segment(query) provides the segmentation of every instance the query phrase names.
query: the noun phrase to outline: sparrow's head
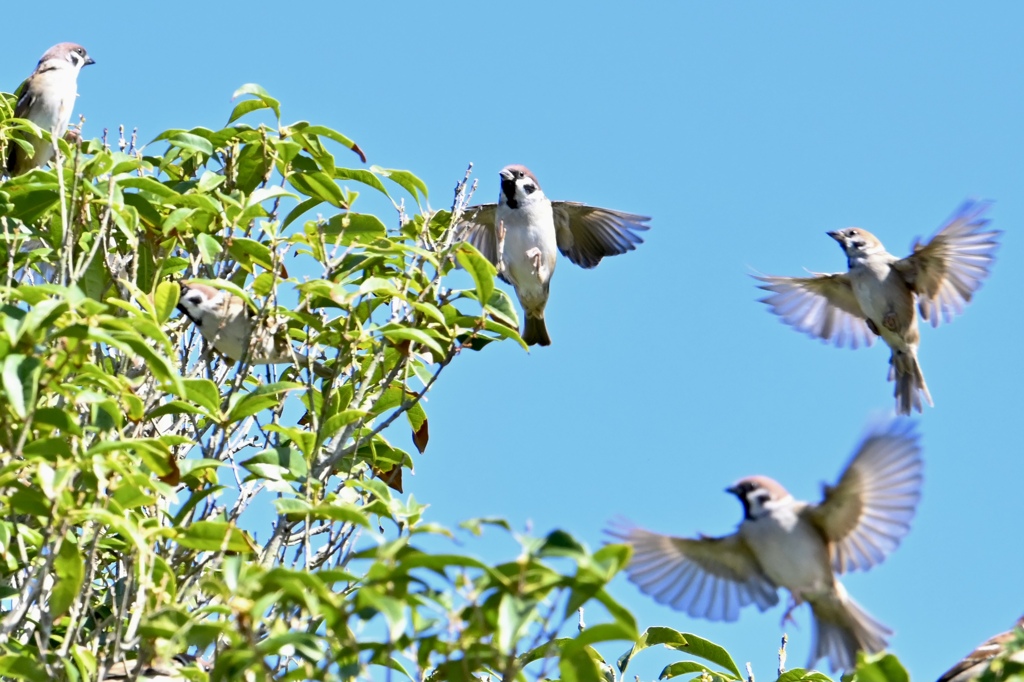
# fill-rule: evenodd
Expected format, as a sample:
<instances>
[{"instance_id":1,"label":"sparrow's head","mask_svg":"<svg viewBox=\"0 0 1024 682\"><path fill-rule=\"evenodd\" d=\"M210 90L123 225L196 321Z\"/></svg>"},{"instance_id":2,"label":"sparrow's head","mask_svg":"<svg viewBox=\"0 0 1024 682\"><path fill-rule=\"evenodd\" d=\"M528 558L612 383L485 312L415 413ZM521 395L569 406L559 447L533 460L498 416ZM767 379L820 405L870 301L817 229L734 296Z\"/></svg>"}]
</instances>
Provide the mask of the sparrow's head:
<instances>
[{"instance_id":1,"label":"sparrow's head","mask_svg":"<svg viewBox=\"0 0 1024 682\"><path fill-rule=\"evenodd\" d=\"M873 234L861 228L851 227L826 233L840 244L848 258L857 258L885 252L884 246Z\"/></svg>"},{"instance_id":2,"label":"sparrow's head","mask_svg":"<svg viewBox=\"0 0 1024 682\"><path fill-rule=\"evenodd\" d=\"M501 183L501 192L499 203L504 204L513 209L519 208L522 204L541 199L544 195L534 174L523 165L514 164L505 167L500 171Z\"/></svg>"},{"instance_id":3,"label":"sparrow's head","mask_svg":"<svg viewBox=\"0 0 1024 682\"><path fill-rule=\"evenodd\" d=\"M749 520L753 520L768 514L775 509L790 503L793 499L791 495L783 486L773 479L763 476L751 476L740 480L725 490L737 497L743 506L745 518Z\"/></svg>"},{"instance_id":4,"label":"sparrow's head","mask_svg":"<svg viewBox=\"0 0 1024 682\"><path fill-rule=\"evenodd\" d=\"M96 63L87 53L84 47L75 43L65 42L53 46L41 57L37 70L47 62L51 62L60 63L69 62L74 69L78 70L85 66Z\"/></svg>"},{"instance_id":5,"label":"sparrow's head","mask_svg":"<svg viewBox=\"0 0 1024 682\"><path fill-rule=\"evenodd\" d=\"M194 323L201 326L203 319L210 315L216 315L221 302L221 297L229 295L225 292L207 285L184 281L179 282L180 290L178 309Z\"/></svg>"}]
</instances>

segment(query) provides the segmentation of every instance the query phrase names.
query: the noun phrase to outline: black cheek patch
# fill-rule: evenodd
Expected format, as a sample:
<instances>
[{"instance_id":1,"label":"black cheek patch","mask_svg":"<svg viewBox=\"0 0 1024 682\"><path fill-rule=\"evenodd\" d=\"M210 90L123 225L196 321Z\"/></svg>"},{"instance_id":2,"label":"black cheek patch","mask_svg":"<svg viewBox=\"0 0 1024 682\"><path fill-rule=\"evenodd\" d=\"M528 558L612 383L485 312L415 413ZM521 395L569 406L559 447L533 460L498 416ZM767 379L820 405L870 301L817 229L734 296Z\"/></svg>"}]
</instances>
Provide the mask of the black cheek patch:
<instances>
[{"instance_id":1,"label":"black cheek patch","mask_svg":"<svg viewBox=\"0 0 1024 682\"><path fill-rule=\"evenodd\" d=\"M506 199L506 204L513 209L518 208L518 202L515 198L515 192L516 184L514 180L502 180L501 185L501 189L503 194Z\"/></svg>"}]
</instances>

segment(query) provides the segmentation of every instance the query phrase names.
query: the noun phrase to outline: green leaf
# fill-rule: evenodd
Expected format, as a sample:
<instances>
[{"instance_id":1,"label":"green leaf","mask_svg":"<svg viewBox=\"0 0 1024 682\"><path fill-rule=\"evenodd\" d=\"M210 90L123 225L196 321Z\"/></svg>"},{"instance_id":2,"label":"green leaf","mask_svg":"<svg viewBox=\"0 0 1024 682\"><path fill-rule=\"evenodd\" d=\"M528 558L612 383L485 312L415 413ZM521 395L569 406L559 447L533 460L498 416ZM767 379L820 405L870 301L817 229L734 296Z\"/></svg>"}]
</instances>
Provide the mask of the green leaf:
<instances>
[{"instance_id":1,"label":"green leaf","mask_svg":"<svg viewBox=\"0 0 1024 682\"><path fill-rule=\"evenodd\" d=\"M312 171L310 172L297 172L288 177L289 183L304 195L327 202L340 209L348 208L344 193L328 174L320 171Z\"/></svg>"},{"instance_id":2,"label":"green leaf","mask_svg":"<svg viewBox=\"0 0 1024 682\"><path fill-rule=\"evenodd\" d=\"M285 478L292 480L300 480L308 474L308 467L305 459L299 450L284 446L280 446L262 452L242 462L241 465L258 477L274 480Z\"/></svg>"},{"instance_id":3,"label":"green leaf","mask_svg":"<svg viewBox=\"0 0 1024 682\"><path fill-rule=\"evenodd\" d=\"M178 147L184 150L211 156L214 151L214 147L210 141L196 134L185 132L180 132L166 138L171 145Z\"/></svg>"},{"instance_id":4,"label":"green leaf","mask_svg":"<svg viewBox=\"0 0 1024 682\"><path fill-rule=\"evenodd\" d=\"M777 678L776 682L833 682L830 678L821 672L815 671L808 671L801 668L798 668L787 671Z\"/></svg>"},{"instance_id":5,"label":"green leaf","mask_svg":"<svg viewBox=\"0 0 1024 682\"><path fill-rule=\"evenodd\" d=\"M858 663L854 677L855 682L909 682L909 676L906 670L894 655L887 653L883 653L871 655L866 655L862 652L858 652Z\"/></svg>"},{"instance_id":6,"label":"green leaf","mask_svg":"<svg viewBox=\"0 0 1024 682\"><path fill-rule=\"evenodd\" d=\"M232 524L226 522L202 520L193 523L189 526L179 531L178 541L182 546L201 551L225 551L249 554L257 552L257 547L247 534Z\"/></svg>"},{"instance_id":7,"label":"green leaf","mask_svg":"<svg viewBox=\"0 0 1024 682\"><path fill-rule=\"evenodd\" d=\"M180 292L180 287L178 283L164 281L159 284L153 299L156 319L159 323L165 323L174 311L178 303Z\"/></svg>"},{"instance_id":8,"label":"green leaf","mask_svg":"<svg viewBox=\"0 0 1024 682\"><path fill-rule=\"evenodd\" d=\"M490 301L494 288L494 280L497 270L476 248L467 243L461 243L456 252L456 258L458 262L473 278L476 288L476 293L479 301L484 302Z\"/></svg>"},{"instance_id":9,"label":"green leaf","mask_svg":"<svg viewBox=\"0 0 1024 682\"><path fill-rule=\"evenodd\" d=\"M42 367L39 359L18 354L7 355L4 360L2 370L2 382L4 393L11 408L19 419L26 420L31 407L35 406L39 379Z\"/></svg>"},{"instance_id":10,"label":"green leaf","mask_svg":"<svg viewBox=\"0 0 1024 682\"><path fill-rule=\"evenodd\" d=\"M232 398L233 405L229 409L227 420L230 423L236 422L279 404L284 400L281 394L304 388L304 384L293 382L278 382L259 387L247 394L235 394Z\"/></svg>"},{"instance_id":11,"label":"green leaf","mask_svg":"<svg viewBox=\"0 0 1024 682\"><path fill-rule=\"evenodd\" d=\"M266 90L257 84L251 83L247 83L236 90L232 95L232 100L245 95L253 95L264 107L269 108L273 111L277 119L280 119L280 105L279 101L271 97ZM229 124L239 117L232 115L228 122ZM245 111L242 115L249 112Z\"/></svg>"},{"instance_id":12,"label":"green leaf","mask_svg":"<svg viewBox=\"0 0 1024 682\"><path fill-rule=\"evenodd\" d=\"M199 250L204 264L211 265L217 262L219 254L223 251L220 243L213 237L206 233L201 233L196 236L196 244Z\"/></svg>"},{"instance_id":13,"label":"green leaf","mask_svg":"<svg viewBox=\"0 0 1024 682\"><path fill-rule=\"evenodd\" d=\"M372 166L370 170L393 181L412 195L415 201L419 204L421 193L423 199L427 200L427 189L425 184L419 178L408 171L393 169L386 169L376 166Z\"/></svg>"},{"instance_id":14,"label":"green leaf","mask_svg":"<svg viewBox=\"0 0 1024 682\"><path fill-rule=\"evenodd\" d=\"M84 578L85 572L84 562L77 545L68 538L64 538L54 559L54 571L57 577L49 604L51 615L56 618L64 614L79 595Z\"/></svg>"}]
</instances>

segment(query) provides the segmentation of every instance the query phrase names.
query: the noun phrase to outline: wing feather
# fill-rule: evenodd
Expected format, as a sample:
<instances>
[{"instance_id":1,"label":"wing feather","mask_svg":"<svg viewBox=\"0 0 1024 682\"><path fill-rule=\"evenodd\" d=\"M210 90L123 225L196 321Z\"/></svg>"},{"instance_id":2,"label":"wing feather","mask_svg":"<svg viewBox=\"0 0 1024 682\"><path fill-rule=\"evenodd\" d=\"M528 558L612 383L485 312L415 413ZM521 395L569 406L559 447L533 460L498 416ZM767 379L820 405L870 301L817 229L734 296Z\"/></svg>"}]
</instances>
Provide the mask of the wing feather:
<instances>
[{"instance_id":1,"label":"wing feather","mask_svg":"<svg viewBox=\"0 0 1024 682\"><path fill-rule=\"evenodd\" d=\"M855 570L865 570L881 562L899 543L909 530L920 496L923 464L913 422L898 419L885 427L869 431L835 487L826 487L823 501L818 506L809 508L810 519L817 525L831 545L833 569L838 573Z\"/></svg>"},{"instance_id":2,"label":"wing feather","mask_svg":"<svg viewBox=\"0 0 1024 682\"><path fill-rule=\"evenodd\" d=\"M912 255L895 263L893 267L902 274L910 287L918 296L918 309L923 319L930 321L933 327L937 327L941 321L950 322L955 314L960 314L989 273L998 245L1000 231L988 228L990 220L983 217L992 203L968 200L958 208L942 228L925 244L914 244Z\"/></svg>"},{"instance_id":3,"label":"wing feather","mask_svg":"<svg viewBox=\"0 0 1024 682\"><path fill-rule=\"evenodd\" d=\"M584 268L592 268L599 264L603 257L622 254L635 249L644 240L636 233L649 230L649 217L608 209L589 206L575 202L552 202L558 248L570 261Z\"/></svg>"},{"instance_id":4,"label":"wing feather","mask_svg":"<svg viewBox=\"0 0 1024 682\"><path fill-rule=\"evenodd\" d=\"M875 336L868 327L863 311L857 301L846 273L827 274L813 273L812 277L801 278L753 275L756 280L765 283L758 287L772 294L760 300L770 306L771 310L787 324L802 332L840 347L848 345L853 349L863 345L870 346L874 341Z\"/></svg>"},{"instance_id":5,"label":"wing feather","mask_svg":"<svg viewBox=\"0 0 1024 682\"><path fill-rule=\"evenodd\" d=\"M778 603L777 588L764 574L750 550L737 534L716 538L687 539L654 533L622 522L614 525L607 531L610 536L632 546L634 554L626 572L631 581L657 601L692 616L715 620L733 621L737 619L741 608L753 602L762 611Z\"/></svg>"}]
</instances>

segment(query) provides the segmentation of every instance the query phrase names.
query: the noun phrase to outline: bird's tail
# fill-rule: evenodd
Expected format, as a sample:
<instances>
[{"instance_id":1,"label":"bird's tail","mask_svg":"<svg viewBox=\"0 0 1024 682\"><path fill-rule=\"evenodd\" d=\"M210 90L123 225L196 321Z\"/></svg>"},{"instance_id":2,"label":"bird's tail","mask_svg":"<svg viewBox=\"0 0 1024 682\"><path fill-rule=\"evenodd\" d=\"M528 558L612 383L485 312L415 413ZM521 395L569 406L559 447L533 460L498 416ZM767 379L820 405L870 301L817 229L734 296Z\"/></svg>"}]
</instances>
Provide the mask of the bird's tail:
<instances>
[{"instance_id":1,"label":"bird's tail","mask_svg":"<svg viewBox=\"0 0 1024 682\"><path fill-rule=\"evenodd\" d=\"M522 337L524 341L527 345L536 345L547 346L552 344L546 328L545 320L542 313L537 317L526 312L526 317Z\"/></svg>"},{"instance_id":2,"label":"bird's tail","mask_svg":"<svg viewBox=\"0 0 1024 682\"><path fill-rule=\"evenodd\" d=\"M835 594L813 599L810 603L814 618L814 637L808 669L812 668L818 659L828 658L832 670L851 670L856 664L856 655L859 650L869 654L885 650L888 638L893 633L887 627L874 619L849 597L841 584L837 583Z\"/></svg>"},{"instance_id":3,"label":"bird's tail","mask_svg":"<svg viewBox=\"0 0 1024 682\"><path fill-rule=\"evenodd\" d=\"M910 415L912 408L922 413L922 395L930 406L934 405L921 370L916 354L916 348L911 346L904 350L893 349L890 359L889 381L895 381L894 395L896 399L898 414Z\"/></svg>"}]
</instances>

